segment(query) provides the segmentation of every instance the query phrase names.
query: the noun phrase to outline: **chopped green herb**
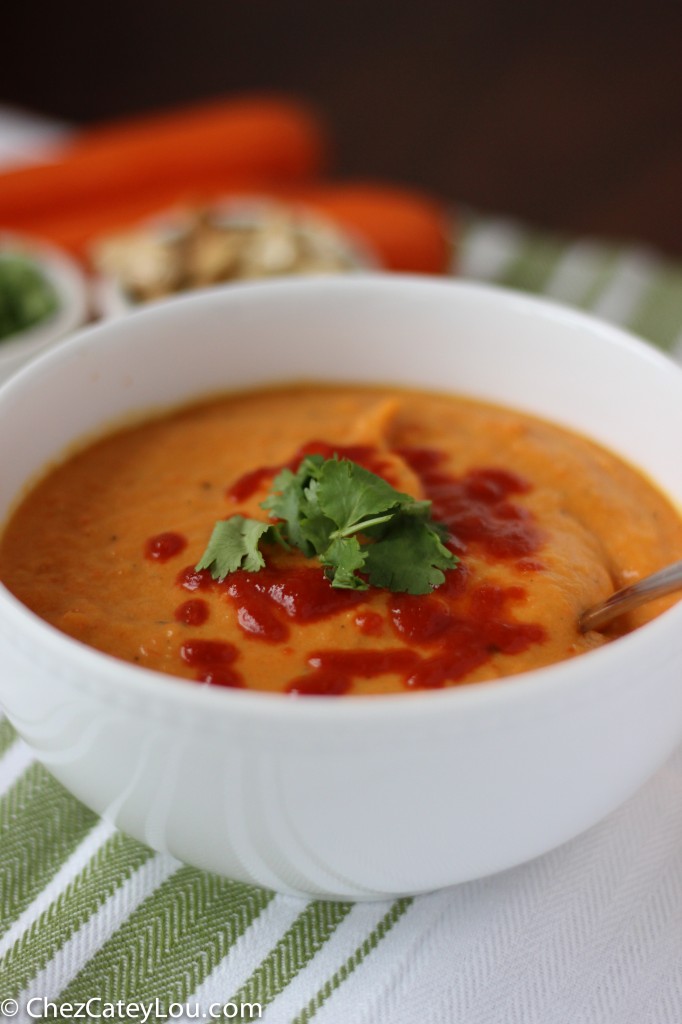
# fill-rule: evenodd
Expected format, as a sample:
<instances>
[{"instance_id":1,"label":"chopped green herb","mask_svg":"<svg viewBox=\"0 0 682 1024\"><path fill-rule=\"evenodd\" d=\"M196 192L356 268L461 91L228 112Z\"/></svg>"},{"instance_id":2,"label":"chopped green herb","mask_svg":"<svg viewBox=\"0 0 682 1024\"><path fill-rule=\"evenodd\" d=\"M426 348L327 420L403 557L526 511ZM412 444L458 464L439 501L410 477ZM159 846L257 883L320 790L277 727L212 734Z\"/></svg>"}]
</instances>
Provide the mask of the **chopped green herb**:
<instances>
[{"instance_id":1,"label":"chopped green herb","mask_svg":"<svg viewBox=\"0 0 682 1024\"><path fill-rule=\"evenodd\" d=\"M53 314L58 306L57 296L54 290L37 265L27 258L18 255L0 254L0 340L10 337L38 324Z\"/></svg>"},{"instance_id":2,"label":"chopped green herb","mask_svg":"<svg viewBox=\"0 0 682 1024\"><path fill-rule=\"evenodd\" d=\"M424 594L444 583L444 571L453 568L459 559L444 545L448 530L431 519L431 504L396 490L382 478L349 460L312 455L304 458L295 473L285 468L273 481L271 493L261 505L276 522L269 523L237 515L216 525L206 550L196 569L208 569L217 580L239 569L257 571L265 565L259 543L276 543L300 549L307 557L317 556L333 587L362 590L370 585L398 592Z\"/></svg>"},{"instance_id":3,"label":"chopped green herb","mask_svg":"<svg viewBox=\"0 0 682 1024\"><path fill-rule=\"evenodd\" d=\"M275 531L273 525L239 515L235 515L229 519L216 523L205 552L196 567L197 570L208 569L214 578L223 579L229 574L239 569L257 571L266 565L258 546L266 533Z\"/></svg>"}]
</instances>

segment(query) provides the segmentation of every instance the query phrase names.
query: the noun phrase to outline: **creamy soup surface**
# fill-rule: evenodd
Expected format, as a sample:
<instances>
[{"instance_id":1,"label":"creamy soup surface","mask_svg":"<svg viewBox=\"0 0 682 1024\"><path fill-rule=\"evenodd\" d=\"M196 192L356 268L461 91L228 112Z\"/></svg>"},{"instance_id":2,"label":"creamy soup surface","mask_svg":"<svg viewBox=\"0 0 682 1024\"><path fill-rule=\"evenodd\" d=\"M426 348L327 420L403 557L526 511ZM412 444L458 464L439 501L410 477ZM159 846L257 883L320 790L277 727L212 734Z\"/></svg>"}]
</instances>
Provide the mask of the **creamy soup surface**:
<instances>
[{"instance_id":1,"label":"creamy soup surface","mask_svg":"<svg viewBox=\"0 0 682 1024\"><path fill-rule=\"evenodd\" d=\"M496 679L571 658L641 625L674 602L665 599L620 619L609 632L581 635L576 626L580 613L618 588L682 556L682 519L666 498L630 466L592 442L549 423L515 411L453 396L390 388L303 384L224 396L118 432L85 448L46 475L11 516L0 545L0 579L23 603L59 630L112 656L201 684L328 696L406 692ZM363 591L332 588L317 559L271 545L263 547L267 567L259 572L236 571L218 583L207 570L195 571L216 522L237 514L267 520L262 505L281 466L295 467L305 452L350 458L410 495L431 500L433 517L449 529L448 545L460 560L431 593L417 596L373 588Z\"/></svg>"}]
</instances>

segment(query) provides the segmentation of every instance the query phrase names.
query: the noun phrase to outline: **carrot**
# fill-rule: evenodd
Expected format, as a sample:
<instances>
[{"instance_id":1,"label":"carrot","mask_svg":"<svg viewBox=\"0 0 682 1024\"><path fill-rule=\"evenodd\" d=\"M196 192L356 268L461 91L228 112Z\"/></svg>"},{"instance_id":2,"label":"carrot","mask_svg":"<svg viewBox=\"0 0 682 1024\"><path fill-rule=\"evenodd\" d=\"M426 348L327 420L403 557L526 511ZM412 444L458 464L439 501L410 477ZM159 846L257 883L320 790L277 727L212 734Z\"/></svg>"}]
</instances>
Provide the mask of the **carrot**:
<instances>
[{"instance_id":1,"label":"carrot","mask_svg":"<svg viewBox=\"0 0 682 1024\"><path fill-rule=\"evenodd\" d=\"M164 114L135 119L87 131L54 162L8 172L0 176L0 225L29 228L56 210L63 219L69 212L98 204L120 203L129 195L160 186L163 190L192 188L197 179L211 174L224 187L247 178L257 183L305 180L319 173L324 165L326 145L320 121L305 105L286 98L252 97L220 100Z\"/></svg>"},{"instance_id":2,"label":"carrot","mask_svg":"<svg viewBox=\"0 0 682 1024\"><path fill-rule=\"evenodd\" d=\"M107 204L88 204L77 210L69 210L32 220L30 225L31 233L49 241L77 257L87 261L92 243L103 238L138 226L142 222L158 214L163 215L177 208L206 208L218 196L220 200L263 195L267 198L277 198L277 187L270 183L260 187L255 181L235 181L229 188L212 174L203 179L197 177L193 185L182 188L161 183L155 188L145 188Z\"/></svg>"},{"instance_id":3,"label":"carrot","mask_svg":"<svg viewBox=\"0 0 682 1024\"><path fill-rule=\"evenodd\" d=\"M374 255L381 268L388 270L438 274L452 269L452 237L457 232L451 214L438 202L417 192L384 184L331 184L292 188L286 185L258 187L254 182L244 182L225 189L214 176L209 175L202 179L196 177L194 187L179 189L171 183L137 190L117 202L104 205L90 204L80 209L34 221L31 226L33 232L87 261L92 242L134 226L156 213L164 214L174 207L205 207L216 201L260 196L264 199L289 203L304 211L321 216L362 244Z\"/></svg>"},{"instance_id":4,"label":"carrot","mask_svg":"<svg viewBox=\"0 0 682 1024\"><path fill-rule=\"evenodd\" d=\"M321 185L295 191L292 195L297 201L355 235L375 253L383 268L389 270L439 274L452 268L452 239L454 228L451 216L439 202L416 191L381 183L361 183Z\"/></svg>"}]
</instances>

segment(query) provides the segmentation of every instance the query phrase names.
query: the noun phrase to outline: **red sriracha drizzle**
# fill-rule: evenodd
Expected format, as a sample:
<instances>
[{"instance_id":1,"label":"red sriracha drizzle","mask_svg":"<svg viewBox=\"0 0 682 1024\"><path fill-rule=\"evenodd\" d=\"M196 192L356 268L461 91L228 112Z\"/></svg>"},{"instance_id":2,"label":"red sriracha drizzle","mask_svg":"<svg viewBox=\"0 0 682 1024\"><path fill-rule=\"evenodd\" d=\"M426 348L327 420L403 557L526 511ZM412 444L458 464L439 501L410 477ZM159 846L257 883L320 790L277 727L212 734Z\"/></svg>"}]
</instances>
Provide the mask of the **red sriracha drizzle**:
<instances>
[{"instance_id":1,"label":"red sriracha drizzle","mask_svg":"<svg viewBox=\"0 0 682 1024\"><path fill-rule=\"evenodd\" d=\"M233 688L240 688L244 685L241 677L237 671L232 668L232 662L238 657L238 650L234 645L221 641L196 639L187 641L180 647L180 656L189 665L197 669L196 679L201 682Z\"/></svg>"},{"instance_id":2,"label":"red sriracha drizzle","mask_svg":"<svg viewBox=\"0 0 682 1024\"><path fill-rule=\"evenodd\" d=\"M192 566L188 566L180 572L176 578L176 583L183 588L191 592L211 590L214 585L214 581L210 573L207 569L197 570Z\"/></svg>"},{"instance_id":3,"label":"red sriracha drizzle","mask_svg":"<svg viewBox=\"0 0 682 1024\"><path fill-rule=\"evenodd\" d=\"M187 625L195 626L199 626L205 623L208 619L210 615L210 608L206 601L199 599L195 599L184 602L175 609L174 616L176 620Z\"/></svg>"},{"instance_id":4,"label":"red sriracha drizzle","mask_svg":"<svg viewBox=\"0 0 682 1024\"><path fill-rule=\"evenodd\" d=\"M494 468L474 468L461 477L454 477L442 469L443 454L433 449L406 449L399 453L421 480L427 498L431 500L433 518L442 522L449 528L454 538L454 549L460 553L466 550L469 542L477 542L489 557L507 559L521 559L537 551L543 538L529 510L509 500L510 495L529 493L531 485L518 475L504 469Z\"/></svg>"},{"instance_id":5,"label":"red sriracha drizzle","mask_svg":"<svg viewBox=\"0 0 682 1024\"><path fill-rule=\"evenodd\" d=\"M326 679L335 678L336 691L349 692L354 678L369 678L388 673L402 675L405 687L413 689L433 689L458 681L490 660L494 653L517 654L546 639L545 629L540 624L517 622L510 615L508 605L525 599L525 591L519 586L504 588L486 584L467 587L467 571L461 566L447 574L446 583L431 595L416 596L404 594L391 595L389 609L391 624L396 634L414 646L379 650L337 651L331 650L315 652L308 657L309 675L293 680L287 690L292 693L308 694L326 693ZM314 690L318 675L323 689ZM426 648L422 655L414 647Z\"/></svg>"},{"instance_id":6,"label":"red sriracha drizzle","mask_svg":"<svg viewBox=\"0 0 682 1024\"><path fill-rule=\"evenodd\" d=\"M226 594L236 607L237 620L242 630L254 638L271 643L281 643L289 637L288 621L305 622L318 621L366 601L366 592L336 589L331 587L319 566L312 564L293 568L279 569L265 568L256 573L241 571L232 574L219 584L213 580L207 570L196 571L190 566L180 572L176 579L178 585L191 592L217 589ZM181 608L195 602L186 602Z\"/></svg>"},{"instance_id":7,"label":"red sriracha drizzle","mask_svg":"<svg viewBox=\"0 0 682 1024\"><path fill-rule=\"evenodd\" d=\"M306 455L320 455L327 459L336 455L341 459L349 459L376 474L382 476L390 482L389 473L390 466L379 450L372 446L359 445L347 446L333 445L321 440L313 440L300 447L290 461L279 465L259 467L241 476L226 489L226 497L237 503L246 501L254 495L265 483L269 483L282 469L289 468L294 473Z\"/></svg>"},{"instance_id":8,"label":"red sriracha drizzle","mask_svg":"<svg viewBox=\"0 0 682 1024\"><path fill-rule=\"evenodd\" d=\"M355 617L355 623L362 634L369 636L377 636L382 634L384 623L383 617L377 612L370 610L365 610L359 612Z\"/></svg>"},{"instance_id":9,"label":"red sriracha drizzle","mask_svg":"<svg viewBox=\"0 0 682 1024\"><path fill-rule=\"evenodd\" d=\"M289 630L286 619L301 622L318 621L361 603L366 597L365 592L332 588L318 564L290 569L263 569L258 572L238 572L227 578L224 585L237 607L238 622L247 633L269 642L279 642L288 638Z\"/></svg>"},{"instance_id":10,"label":"red sriracha drizzle","mask_svg":"<svg viewBox=\"0 0 682 1024\"><path fill-rule=\"evenodd\" d=\"M433 645L433 653L422 659L405 681L409 688L435 688L461 679L490 660L493 653L516 654L546 639L546 632L540 624L517 622L510 616L508 604L525 600L525 591L520 587L500 587L489 584L482 584L468 589L462 600L452 600L447 592L441 597L442 605L436 618L438 630L433 630L429 618L418 605L418 599L408 595L395 595L391 610L392 623L397 632L409 637L415 644Z\"/></svg>"},{"instance_id":11,"label":"red sriracha drizzle","mask_svg":"<svg viewBox=\"0 0 682 1024\"><path fill-rule=\"evenodd\" d=\"M463 561L446 575L446 582L428 595L388 594L388 627L406 646L386 649L322 650L308 656L308 672L288 683L287 692L299 695L338 696L351 690L354 680L398 673L407 689L436 688L461 680L498 654L515 655L547 639L542 625L516 621L509 607L525 600L526 592L521 586L504 587L475 583ZM477 467L457 478L444 468L445 455L434 449L404 448L398 452L420 479L426 496L432 503L432 515L450 530L449 546L462 557L472 544L488 559L513 561L521 572L541 571L543 566L534 556L543 540L530 510L511 501L513 495L529 493L531 485L513 472L493 467ZM186 568L177 576L177 583L190 593L218 587L234 603L240 628L253 639L274 644L284 643L289 637L289 624L319 621L367 601L368 592L332 588L319 565L266 568L257 573L237 571L218 585L207 572ZM227 643L219 656L217 641L190 641L181 648L182 659L200 669L199 679L221 685L243 685L231 665L237 650ZM347 458L388 479L388 465L382 452L369 446L334 446L320 440L305 444L287 465L294 471L306 453ZM235 502L247 499L283 467L261 467L239 478L226 492ZM385 621L376 611L364 610L355 615L355 626L365 636L380 635ZM188 608L203 603L196 599L181 605L175 616L195 614Z\"/></svg>"},{"instance_id":12,"label":"red sriracha drizzle","mask_svg":"<svg viewBox=\"0 0 682 1024\"><path fill-rule=\"evenodd\" d=\"M174 532L164 532L147 539L144 550L145 557L152 560L163 562L180 553L187 546L187 541L185 537L178 533Z\"/></svg>"},{"instance_id":13,"label":"red sriracha drizzle","mask_svg":"<svg viewBox=\"0 0 682 1024\"><path fill-rule=\"evenodd\" d=\"M263 466L247 473L238 478L235 482L228 487L225 493L228 498L237 503L245 501L258 491L265 482L269 482L283 467L277 466Z\"/></svg>"}]
</instances>

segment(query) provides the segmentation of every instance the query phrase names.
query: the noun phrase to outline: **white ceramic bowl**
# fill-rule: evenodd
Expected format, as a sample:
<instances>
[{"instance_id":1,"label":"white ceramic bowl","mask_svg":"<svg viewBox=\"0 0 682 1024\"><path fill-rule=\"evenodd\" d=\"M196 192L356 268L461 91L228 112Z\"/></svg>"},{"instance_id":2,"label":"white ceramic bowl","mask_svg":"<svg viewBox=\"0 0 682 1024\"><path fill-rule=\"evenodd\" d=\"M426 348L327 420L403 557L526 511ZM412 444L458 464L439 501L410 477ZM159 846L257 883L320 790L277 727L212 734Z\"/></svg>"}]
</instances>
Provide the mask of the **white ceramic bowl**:
<instances>
[{"instance_id":1,"label":"white ceramic bowl","mask_svg":"<svg viewBox=\"0 0 682 1024\"><path fill-rule=\"evenodd\" d=\"M81 326L88 316L88 290L85 276L76 263L66 252L39 239L0 230L0 250L23 256L34 262L54 289L57 297L58 307L53 314L34 326L0 341L0 381L4 381L21 366L49 345L60 340Z\"/></svg>"},{"instance_id":2,"label":"white ceramic bowl","mask_svg":"<svg viewBox=\"0 0 682 1024\"><path fill-rule=\"evenodd\" d=\"M41 761L79 798L135 837L192 864L285 892L365 899L430 890L504 869L541 854L587 828L627 798L665 759L682 737L682 603L627 637L571 661L503 681L391 697L319 699L205 688L124 664L74 642L39 620L0 587L0 696L7 714ZM0 517L37 472L77 439L97 432L132 411L154 409L212 392L298 378L377 381L456 391L515 406L585 432L637 464L682 505L682 372L673 363L616 329L549 303L488 287L418 278L370 276L234 286L177 299L82 332L24 369L0 391Z\"/></svg>"}]
</instances>

